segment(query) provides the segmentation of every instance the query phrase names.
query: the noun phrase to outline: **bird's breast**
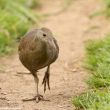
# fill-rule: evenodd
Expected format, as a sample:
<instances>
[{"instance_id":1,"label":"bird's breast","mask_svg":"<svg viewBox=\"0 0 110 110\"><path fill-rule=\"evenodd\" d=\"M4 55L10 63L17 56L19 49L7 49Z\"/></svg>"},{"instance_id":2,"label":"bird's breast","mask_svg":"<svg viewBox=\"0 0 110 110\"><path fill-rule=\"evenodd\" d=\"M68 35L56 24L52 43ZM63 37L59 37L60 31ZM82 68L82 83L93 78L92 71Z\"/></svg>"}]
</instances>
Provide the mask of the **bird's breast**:
<instances>
[{"instance_id":1,"label":"bird's breast","mask_svg":"<svg viewBox=\"0 0 110 110\"><path fill-rule=\"evenodd\" d=\"M34 42L30 42L29 44L25 45L25 48L22 48L19 53L19 57L22 63L26 68L32 72L32 71L35 72L39 69L43 68L43 67L47 66L52 63L56 60L58 55L58 51L55 43L53 40L49 40L46 42L36 42L38 43Z\"/></svg>"},{"instance_id":2,"label":"bird's breast","mask_svg":"<svg viewBox=\"0 0 110 110\"><path fill-rule=\"evenodd\" d=\"M41 44L37 45L28 46L28 48L26 48L22 49L19 53L19 57L22 63L25 67L31 71L38 71L36 70L40 69L44 67L47 60L47 57L46 48L45 44L39 45Z\"/></svg>"}]
</instances>

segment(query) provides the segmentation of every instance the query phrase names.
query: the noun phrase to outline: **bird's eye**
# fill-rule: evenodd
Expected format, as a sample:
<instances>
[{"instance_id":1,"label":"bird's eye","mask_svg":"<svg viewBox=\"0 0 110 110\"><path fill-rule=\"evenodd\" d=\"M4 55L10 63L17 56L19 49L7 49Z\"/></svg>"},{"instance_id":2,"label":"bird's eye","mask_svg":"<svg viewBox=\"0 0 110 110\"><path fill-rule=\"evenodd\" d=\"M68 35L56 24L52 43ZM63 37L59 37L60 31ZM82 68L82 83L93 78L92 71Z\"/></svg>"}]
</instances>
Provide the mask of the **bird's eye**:
<instances>
[{"instance_id":1,"label":"bird's eye","mask_svg":"<svg viewBox=\"0 0 110 110\"><path fill-rule=\"evenodd\" d=\"M43 36L46 37L46 34L44 33L43 32Z\"/></svg>"}]
</instances>

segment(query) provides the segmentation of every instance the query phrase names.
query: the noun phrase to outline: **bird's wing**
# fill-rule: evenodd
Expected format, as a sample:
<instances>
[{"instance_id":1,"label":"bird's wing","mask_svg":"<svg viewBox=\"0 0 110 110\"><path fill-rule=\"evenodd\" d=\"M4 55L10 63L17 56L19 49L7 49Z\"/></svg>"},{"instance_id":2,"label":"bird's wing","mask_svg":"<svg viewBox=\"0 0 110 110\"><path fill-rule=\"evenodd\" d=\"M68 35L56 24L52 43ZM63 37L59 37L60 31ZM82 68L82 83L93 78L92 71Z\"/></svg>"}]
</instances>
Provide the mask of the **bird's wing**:
<instances>
[{"instance_id":1,"label":"bird's wing","mask_svg":"<svg viewBox=\"0 0 110 110\"><path fill-rule=\"evenodd\" d=\"M59 47L57 42L55 38L53 38L53 40L55 44L58 54L59 54Z\"/></svg>"},{"instance_id":2,"label":"bird's wing","mask_svg":"<svg viewBox=\"0 0 110 110\"><path fill-rule=\"evenodd\" d=\"M51 52L52 52L51 55L52 55L50 59L51 64L52 63L58 58L59 52L59 47L55 38L53 38L53 42L55 46L56 47L52 49Z\"/></svg>"}]
</instances>

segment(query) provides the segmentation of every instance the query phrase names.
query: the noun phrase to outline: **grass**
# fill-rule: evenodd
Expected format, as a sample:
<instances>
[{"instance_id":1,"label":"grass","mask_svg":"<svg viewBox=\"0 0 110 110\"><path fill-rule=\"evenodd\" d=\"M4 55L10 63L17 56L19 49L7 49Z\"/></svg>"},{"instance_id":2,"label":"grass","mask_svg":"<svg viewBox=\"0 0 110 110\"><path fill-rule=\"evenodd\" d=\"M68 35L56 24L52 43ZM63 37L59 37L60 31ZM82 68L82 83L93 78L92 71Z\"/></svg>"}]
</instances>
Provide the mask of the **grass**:
<instances>
[{"instance_id":1,"label":"grass","mask_svg":"<svg viewBox=\"0 0 110 110\"><path fill-rule=\"evenodd\" d=\"M104 91L96 90L94 91L90 91L86 93L81 95L81 96L74 98L73 103L74 105L75 103L76 108L79 109L83 108L85 110L110 110L110 93L108 91Z\"/></svg>"},{"instance_id":2,"label":"grass","mask_svg":"<svg viewBox=\"0 0 110 110\"><path fill-rule=\"evenodd\" d=\"M110 0L103 0L105 4L105 8L106 6L104 13L105 11L105 15L108 17L110 17Z\"/></svg>"},{"instance_id":3,"label":"grass","mask_svg":"<svg viewBox=\"0 0 110 110\"><path fill-rule=\"evenodd\" d=\"M105 18L110 18L110 0L102 0L104 4L104 8L99 11L99 10L92 13L91 13L89 17L92 18L97 17L95 16L103 15L107 17Z\"/></svg>"},{"instance_id":4,"label":"grass","mask_svg":"<svg viewBox=\"0 0 110 110\"><path fill-rule=\"evenodd\" d=\"M108 37L102 40L96 41L92 41L87 44L87 49L86 47L87 52L86 67L87 68L90 70L91 70L92 75L93 74L92 78L89 79L88 82L91 86L95 88L97 87L110 86L110 37L108 34Z\"/></svg>"},{"instance_id":5,"label":"grass","mask_svg":"<svg viewBox=\"0 0 110 110\"><path fill-rule=\"evenodd\" d=\"M105 9L101 12L108 18L110 18L110 0L103 0L103 1L105 5Z\"/></svg>"},{"instance_id":6,"label":"grass","mask_svg":"<svg viewBox=\"0 0 110 110\"><path fill-rule=\"evenodd\" d=\"M79 96L73 98L73 103L76 107L78 109L84 108L82 109L87 110L110 110L110 94L109 90L110 84L110 35L107 35L107 37L101 40L95 41L89 41L86 46L86 54L85 67L91 72L92 76L86 81L89 86L89 91Z\"/></svg>"},{"instance_id":7,"label":"grass","mask_svg":"<svg viewBox=\"0 0 110 110\"><path fill-rule=\"evenodd\" d=\"M38 5L37 2L38 0L18 0L14 1L10 0L6 1L8 0L0 0L0 55L8 54L6 53L12 52L13 48L15 45L17 40L21 38L19 37L22 37L27 30L31 27L34 22L35 25L35 23L37 24L39 20L39 19L38 15L33 12L31 8L36 5L36 6ZM36 3L34 2L36 1Z\"/></svg>"},{"instance_id":8,"label":"grass","mask_svg":"<svg viewBox=\"0 0 110 110\"><path fill-rule=\"evenodd\" d=\"M72 101L75 106L77 110L83 109L84 110L110 110L110 89L109 91L110 85L110 35L107 35L104 39L95 41L89 41L86 46L86 55L85 66L89 71L92 75L86 82L88 84L89 90L86 92L78 96L74 97L73 97ZM110 0L103 0L105 4L105 10L100 13L102 13L106 15L108 19L110 16ZM99 13L95 13L94 15L98 15L100 12Z\"/></svg>"}]
</instances>

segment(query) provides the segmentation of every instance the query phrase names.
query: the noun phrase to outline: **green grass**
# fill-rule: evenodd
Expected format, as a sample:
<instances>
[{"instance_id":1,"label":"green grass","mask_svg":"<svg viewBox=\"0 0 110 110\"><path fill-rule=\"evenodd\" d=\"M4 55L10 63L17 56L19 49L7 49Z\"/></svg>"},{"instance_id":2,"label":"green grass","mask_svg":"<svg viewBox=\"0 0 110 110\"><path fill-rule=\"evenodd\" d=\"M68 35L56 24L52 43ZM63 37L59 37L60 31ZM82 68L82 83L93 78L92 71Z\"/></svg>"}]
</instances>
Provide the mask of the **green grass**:
<instances>
[{"instance_id":1,"label":"green grass","mask_svg":"<svg viewBox=\"0 0 110 110\"><path fill-rule=\"evenodd\" d=\"M107 17L110 17L110 0L103 0L105 4L105 11L104 12Z\"/></svg>"},{"instance_id":2,"label":"green grass","mask_svg":"<svg viewBox=\"0 0 110 110\"><path fill-rule=\"evenodd\" d=\"M102 0L103 4L104 4L104 8L100 10L94 12L89 15L90 18L93 18L97 16L102 15L106 16L106 18L110 18L110 0Z\"/></svg>"},{"instance_id":3,"label":"green grass","mask_svg":"<svg viewBox=\"0 0 110 110\"><path fill-rule=\"evenodd\" d=\"M89 41L86 46L86 55L85 66L89 71L92 75L86 82L89 86L90 91L84 94L82 94L79 96L73 98L73 103L76 107L78 109L83 108L85 110L110 110L110 94L109 90L110 84L110 35L107 36L107 37L101 40L93 41Z\"/></svg>"},{"instance_id":4,"label":"green grass","mask_svg":"<svg viewBox=\"0 0 110 110\"><path fill-rule=\"evenodd\" d=\"M91 70L92 75L93 74L92 78L89 79L88 82L92 87L97 87L110 86L110 36L108 36L108 37L102 40L96 41L92 41L87 44L86 52L87 50L86 69L87 67L90 71Z\"/></svg>"},{"instance_id":5,"label":"green grass","mask_svg":"<svg viewBox=\"0 0 110 110\"><path fill-rule=\"evenodd\" d=\"M36 14L33 12L31 8L32 8L34 4L35 5L37 6L37 1L39 0L36 0L36 2L35 4L35 0L14 0L16 1L10 0L0 0L0 55L6 54L10 52L12 52L13 48L15 45L17 40L24 35L24 32L25 34L27 30L31 27L33 23L36 24L39 22L40 17ZM30 1L29 3L27 2Z\"/></svg>"},{"instance_id":6,"label":"green grass","mask_svg":"<svg viewBox=\"0 0 110 110\"><path fill-rule=\"evenodd\" d=\"M95 41L89 41L86 46L86 58L84 64L85 62L85 68L88 69L91 74L90 78L85 82L87 83L89 88L88 92L86 92L78 96L74 97L73 97L72 101L76 108L76 109L81 110L79 109L88 110L110 110L110 89L109 91L110 85L110 35L107 35L104 39ZM102 13L103 14L107 16L108 19L110 16L110 0L103 0L105 4L105 9L101 12L96 13L92 16L94 16Z\"/></svg>"},{"instance_id":7,"label":"green grass","mask_svg":"<svg viewBox=\"0 0 110 110\"><path fill-rule=\"evenodd\" d=\"M79 109L80 110L82 108L85 110L110 110L110 93L108 91L104 91L96 90L94 91L90 91L79 96L74 98L73 103L76 107L77 110Z\"/></svg>"},{"instance_id":8,"label":"green grass","mask_svg":"<svg viewBox=\"0 0 110 110\"><path fill-rule=\"evenodd\" d=\"M31 8L37 7L41 5L40 4L39 0L17 0L15 1L14 2L17 2L15 3L20 4L26 7ZM9 1L5 0L0 0L0 4L1 8L7 7L5 6L8 5L11 3L14 1L13 0L7 0Z\"/></svg>"},{"instance_id":9,"label":"green grass","mask_svg":"<svg viewBox=\"0 0 110 110\"><path fill-rule=\"evenodd\" d=\"M102 14L106 16L108 18L110 18L110 0L102 0L105 6L106 7L102 10Z\"/></svg>"}]
</instances>

